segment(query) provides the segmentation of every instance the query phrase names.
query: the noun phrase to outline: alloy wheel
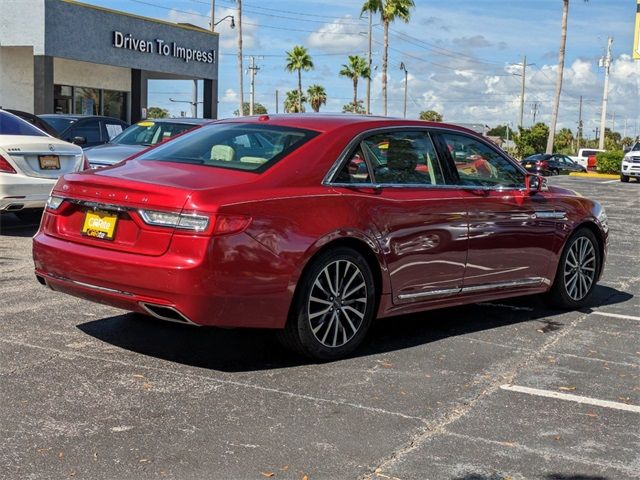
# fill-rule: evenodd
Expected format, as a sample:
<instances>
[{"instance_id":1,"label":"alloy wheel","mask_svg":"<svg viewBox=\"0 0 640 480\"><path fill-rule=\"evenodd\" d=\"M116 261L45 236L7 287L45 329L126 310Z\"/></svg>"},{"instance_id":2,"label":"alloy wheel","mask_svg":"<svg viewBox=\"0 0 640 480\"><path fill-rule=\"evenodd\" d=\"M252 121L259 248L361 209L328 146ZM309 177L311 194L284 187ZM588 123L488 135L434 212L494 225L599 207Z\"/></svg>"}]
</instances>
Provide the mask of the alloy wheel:
<instances>
[{"instance_id":1,"label":"alloy wheel","mask_svg":"<svg viewBox=\"0 0 640 480\"><path fill-rule=\"evenodd\" d=\"M564 282L567 293L572 300L576 301L580 301L588 294L593 283L596 273L597 257L595 248L591 240L585 236L579 236L571 246L566 256L564 268Z\"/></svg>"},{"instance_id":2,"label":"alloy wheel","mask_svg":"<svg viewBox=\"0 0 640 480\"><path fill-rule=\"evenodd\" d=\"M326 347L333 348L341 347L347 343L356 335L363 323L367 307L367 287L363 273L356 264L348 260L336 260L326 265L315 278L312 286L307 304L308 321L312 333L318 342Z\"/></svg>"}]
</instances>

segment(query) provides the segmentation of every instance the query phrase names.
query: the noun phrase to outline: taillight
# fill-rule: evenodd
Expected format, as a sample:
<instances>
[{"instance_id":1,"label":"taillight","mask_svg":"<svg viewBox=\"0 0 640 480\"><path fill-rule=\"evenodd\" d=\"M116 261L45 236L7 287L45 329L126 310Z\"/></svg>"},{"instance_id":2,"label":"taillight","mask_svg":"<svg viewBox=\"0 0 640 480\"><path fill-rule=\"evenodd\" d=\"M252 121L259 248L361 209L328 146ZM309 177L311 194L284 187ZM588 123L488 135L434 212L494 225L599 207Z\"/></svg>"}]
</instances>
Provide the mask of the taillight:
<instances>
[{"instance_id":1,"label":"taillight","mask_svg":"<svg viewBox=\"0 0 640 480\"><path fill-rule=\"evenodd\" d=\"M235 215L222 215L217 217L213 235L222 235L241 232L247 228L251 222L251 217Z\"/></svg>"},{"instance_id":2,"label":"taillight","mask_svg":"<svg viewBox=\"0 0 640 480\"><path fill-rule=\"evenodd\" d=\"M543 160L540 160L536 161L536 166L543 168L547 168L548 166L548 162Z\"/></svg>"},{"instance_id":3,"label":"taillight","mask_svg":"<svg viewBox=\"0 0 640 480\"><path fill-rule=\"evenodd\" d=\"M201 215L185 213L179 214L177 213L138 209L138 211L143 221L150 225L168 227L198 232L202 232L206 230L209 224L209 217Z\"/></svg>"},{"instance_id":4,"label":"taillight","mask_svg":"<svg viewBox=\"0 0 640 480\"><path fill-rule=\"evenodd\" d=\"M0 172L6 173L10 173L14 174L17 173L15 169L13 167L5 158L0 155Z\"/></svg>"}]
</instances>

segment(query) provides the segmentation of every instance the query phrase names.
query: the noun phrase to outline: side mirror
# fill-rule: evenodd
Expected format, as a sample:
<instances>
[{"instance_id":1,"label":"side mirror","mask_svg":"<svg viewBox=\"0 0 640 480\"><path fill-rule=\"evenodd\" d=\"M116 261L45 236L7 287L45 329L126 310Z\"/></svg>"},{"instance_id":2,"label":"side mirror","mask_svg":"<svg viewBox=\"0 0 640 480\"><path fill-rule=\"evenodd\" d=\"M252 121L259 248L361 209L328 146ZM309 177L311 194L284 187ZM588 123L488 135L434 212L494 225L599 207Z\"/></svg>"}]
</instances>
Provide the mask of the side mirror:
<instances>
[{"instance_id":1,"label":"side mirror","mask_svg":"<svg viewBox=\"0 0 640 480\"><path fill-rule=\"evenodd\" d=\"M541 191L545 189L546 185L546 180L541 175L528 174L525 178L525 189L528 194L532 195Z\"/></svg>"},{"instance_id":2,"label":"side mirror","mask_svg":"<svg viewBox=\"0 0 640 480\"><path fill-rule=\"evenodd\" d=\"M77 137L73 137L72 142L73 144L78 145L82 145L86 144L86 138L81 136L75 136Z\"/></svg>"}]
</instances>

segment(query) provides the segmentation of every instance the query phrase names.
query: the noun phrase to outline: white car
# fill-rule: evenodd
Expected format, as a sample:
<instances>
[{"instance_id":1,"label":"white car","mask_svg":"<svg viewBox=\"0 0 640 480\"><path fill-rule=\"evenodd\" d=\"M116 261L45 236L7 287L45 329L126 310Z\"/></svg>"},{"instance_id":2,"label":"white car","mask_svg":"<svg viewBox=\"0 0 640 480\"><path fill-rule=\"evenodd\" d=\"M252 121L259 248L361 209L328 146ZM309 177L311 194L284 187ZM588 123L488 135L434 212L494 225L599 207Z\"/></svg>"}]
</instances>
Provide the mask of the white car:
<instances>
[{"instance_id":1,"label":"white car","mask_svg":"<svg viewBox=\"0 0 640 480\"><path fill-rule=\"evenodd\" d=\"M625 155L621 164L620 181L627 183L631 177L635 177L640 183L640 142L636 142Z\"/></svg>"},{"instance_id":2,"label":"white car","mask_svg":"<svg viewBox=\"0 0 640 480\"><path fill-rule=\"evenodd\" d=\"M0 109L0 215L11 211L24 220L37 220L57 179L64 174L88 168L88 163L80 147L53 137L13 114Z\"/></svg>"},{"instance_id":3,"label":"white car","mask_svg":"<svg viewBox=\"0 0 640 480\"><path fill-rule=\"evenodd\" d=\"M595 165L588 165L588 158L593 155L597 155L598 153L605 152L605 150L603 150L592 148L583 148L579 150L579 151L577 156L570 157L572 160L588 170L591 167L595 167Z\"/></svg>"}]
</instances>

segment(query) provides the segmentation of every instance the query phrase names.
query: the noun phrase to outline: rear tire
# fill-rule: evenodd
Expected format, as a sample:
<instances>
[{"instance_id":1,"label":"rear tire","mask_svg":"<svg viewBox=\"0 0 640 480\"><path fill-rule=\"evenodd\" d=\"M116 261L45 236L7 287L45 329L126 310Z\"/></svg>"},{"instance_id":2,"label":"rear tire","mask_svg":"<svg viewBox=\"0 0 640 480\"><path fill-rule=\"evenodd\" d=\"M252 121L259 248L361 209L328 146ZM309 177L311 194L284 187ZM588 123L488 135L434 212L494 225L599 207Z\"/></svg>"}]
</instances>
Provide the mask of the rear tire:
<instances>
[{"instance_id":1,"label":"rear tire","mask_svg":"<svg viewBox=\"0 0 640 480\"><path fill-rule=\"evenodd\" d=\"M277 335L282 345L295 352L314 359L324 361L339 359L354 351L364 339L375 315L376 305L376 292L372 271L366 260L359 252L347 247L339 247L322 253L311 262L299 282L286 326Z\"/></svg>"},{"instance_id":2,"label":"rear tire","mask_svg":"<svg viewBox=\"0 0 640 480\"><path fill-rule=\"evenodd\" d=\"M575 232L568 240L559 261L557 270L553 285L547 295L547 300L552 306L564 309L576 309L582 307L590 297L596 284L602 261L599 249L598 241L593 233L585 227Z\"/></svg>"},{"instance_id":3,"label":"rear tire","mask_svg":"<svg viewBox=\"0 0 640 480\"><path fill-rule=\"evenodd\" d=\"M620 181L624 183L628 183L630 179L630 177L626 175L620 174Z\"/></svg>"}]
</instances>

